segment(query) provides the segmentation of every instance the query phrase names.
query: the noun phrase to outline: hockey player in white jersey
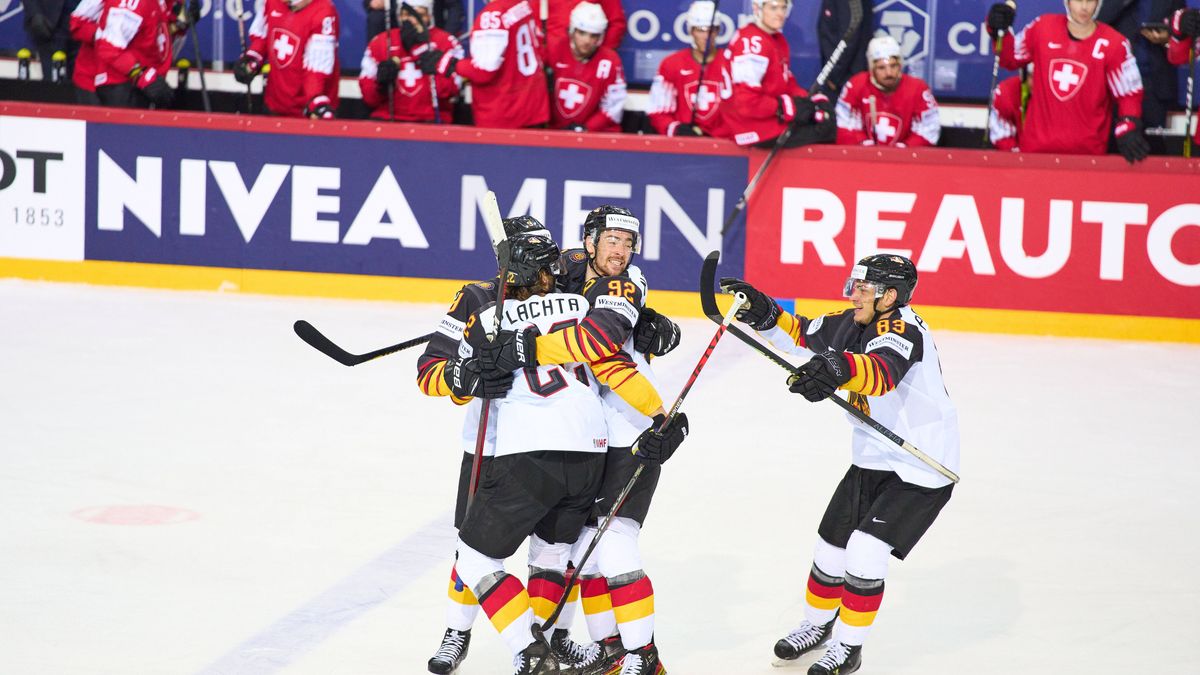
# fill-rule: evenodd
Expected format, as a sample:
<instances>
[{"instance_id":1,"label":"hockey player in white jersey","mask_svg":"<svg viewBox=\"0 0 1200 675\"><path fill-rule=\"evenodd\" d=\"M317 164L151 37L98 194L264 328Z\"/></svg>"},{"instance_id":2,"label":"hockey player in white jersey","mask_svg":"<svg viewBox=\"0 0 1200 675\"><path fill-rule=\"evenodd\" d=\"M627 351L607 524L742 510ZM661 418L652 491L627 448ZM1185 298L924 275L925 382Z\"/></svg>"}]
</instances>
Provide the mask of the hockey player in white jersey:
<instances>
[{"instance_id":1,"label":"hockey player in white jersey","mask_svg":"<svg viewBox=\"0 0 1200 675\"><path fill-rule=\"evenodd\" d=\"M849 402L953 471L959 468L959 436L957 414L944 385L939 360L930 331L921 317L909 305L917 283L917 271L911 260L895 254L866 256L854 266L843 290L854 307L812 319L783 311L771 298L740 279L722 278L723 290L746 293L750 300L736 316L781 350L811 357L798 376L789 377L789 389L811 401L822 401L840 388L849 392ZM852 418L852 465L836 489L819 526L813 564L807 581L805 618L800 626L775 644L775 656L789 662L827 642L827 650L808 670L809 675L847 675L860 668L862 647L881 603L890 555L903 560L931 525L950 498L953 483Z\"/></svg>"}]
</instances>

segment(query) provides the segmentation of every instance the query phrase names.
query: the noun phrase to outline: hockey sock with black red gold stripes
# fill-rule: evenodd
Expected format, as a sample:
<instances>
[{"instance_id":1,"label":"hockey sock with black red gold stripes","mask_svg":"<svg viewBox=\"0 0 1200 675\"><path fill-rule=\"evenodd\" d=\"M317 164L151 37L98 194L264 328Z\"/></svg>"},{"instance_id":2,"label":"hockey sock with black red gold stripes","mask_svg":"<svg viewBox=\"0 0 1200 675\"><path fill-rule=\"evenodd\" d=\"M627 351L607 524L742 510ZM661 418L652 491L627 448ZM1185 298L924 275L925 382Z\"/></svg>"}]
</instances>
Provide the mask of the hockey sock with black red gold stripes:
<instances>
[{"instance_id":1,"label":"hockey sock with black red gold stripes","mask_svg":"<svg viewBox=\"0 0 1200 675\"><path fill-rule=\"evenodd\" d=\"M806 602L805 613L806 620L815 625L822 626L830 622L833 618L842 604L844 578L826 574L815 563L811 569L807 584L805 598Z\"/></svg>"},{"instance_id":2,"label":"hockey sock with black red gold stripes","mask_svg":"<svg viewBox=\"0 0 1200 675\"><path fill-rule=\"evenodd\" d=\"M613 610L607 579L601 575L581 577L579 584L580 594L586 623L589 635L593 641L600 641L615 634L617 630L617 625Z\"/></svg>"},{"instance_id":3,"label":"hockey sock with black red gold stripes","mask_svg":"<svg viewBox=\"0 0 1200 675\"><path fill-rule=\"evenodd\" d=\"M447 594L446 621L447 627L459 631L466 631L471 629L480 610L479 602L469 587L459 578L456 566L451 572Z\"/></svg>"},{"instance_id":4,"label":"hockey sock with black red gold stripes","mask_svg":"<svg viewBox=\"0 0 1200 675\"><path fill-rule=\"evenodd\" d=\"M624 647L631 651L649 644L654 634L654 596L653 587L650 580L642 571L638 571L609 579L608 584L613 613Z\"/></svg>"},{"instance_id":5,"label":"hockey sock with black red gold stripes","mask_svg":"<svg viewBox=\"0 0 1200 675\"><path fill-rule=\"evenodd\" d=\"M848 645L862 645L866 639L882 601L884 590L884 579L871 580L859 578L847 573L842 596L842 607L835 626L834 639Z\"/></svg>"},{"instance_id":6,"label":"hockey sock with black red gold stripes","mask_svg":"<svg viewBox=\"0 0 1200 675\"><path fill-rule=\"evenodd\" d=\"M534 615L540 624L545 622L553 612L563 594L565 586L565 575L557 571L531 567L528 585L528 591Z\"/></svg>"},{"instance_id":7,"label":"hockey sock with black red gold stripes","mask_svg":"<svg viewBox=\"0 0 1200 675\"><path fill-rule=\"evenodd\" d=\"M519 579L505 572L501 579L479 597L481 607L514 655L519 653L533 642L532 630L533 614L529 594Z\"/></svg>"},{"instance_id":8,"label":"hockey sock with black red gold stripes","mask_svg":"<svg viewBox=\"0 0 1200 675\"><path fill-rule=\"evenodd\" d=\"M555 624L554 629L564 629L569 631L573 625L580 595L580 586L578 580L570 586L570 593L567 601L564 605ZM570 566L564 576L564 582L569 581L572 575L577 574L577 570Z\"/></svg>"}]
</instances>

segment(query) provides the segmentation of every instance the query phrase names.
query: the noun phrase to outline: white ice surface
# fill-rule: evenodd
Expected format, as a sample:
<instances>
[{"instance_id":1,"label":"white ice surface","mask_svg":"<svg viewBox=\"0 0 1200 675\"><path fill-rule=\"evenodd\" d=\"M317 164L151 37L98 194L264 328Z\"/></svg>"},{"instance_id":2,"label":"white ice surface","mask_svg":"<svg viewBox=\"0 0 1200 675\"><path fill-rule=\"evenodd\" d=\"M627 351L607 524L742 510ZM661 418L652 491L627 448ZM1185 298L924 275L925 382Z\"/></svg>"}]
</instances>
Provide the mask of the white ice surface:
<instances>
[{"instance_id":1,"label":"white ice surface","mask_svg":"<svg viewBox=\"0 0 1200 675\"><path fill-rule=\"evenodd\" d=\"M445 307L104 288L6 280L0 288L0 674L419 674L439 641L453 535L448 523L459 462L459 412L449 401L422 397L414 383L415 350L347 369L303 344L290 330L303 317L352 351L366 351L429 331ZM945 374L962 421L963 481L941 517L907 561L892 563L882 608L864 652L864 674L1200 672L1200 595L1194 573L1200 558L1200 449L1195 428L1200 347L936 332ZM719 346L686 403L693 436L667 466L642 541L646 567L656 587L657 643L672 674L771 673L771 644L798 620L817 521L849 458L847 422L832 404L811 405L785 392L780 369L729 337ZM679 389L715 328L705 320L687 319L682 347L656 364L669 400ZM159 525L103 525L80 518L80 510L109 506L159 506L187 510L194 519ZM511 673L509 656L489 624L479 620L464 674Z\"/></svg>"}]
</instances>

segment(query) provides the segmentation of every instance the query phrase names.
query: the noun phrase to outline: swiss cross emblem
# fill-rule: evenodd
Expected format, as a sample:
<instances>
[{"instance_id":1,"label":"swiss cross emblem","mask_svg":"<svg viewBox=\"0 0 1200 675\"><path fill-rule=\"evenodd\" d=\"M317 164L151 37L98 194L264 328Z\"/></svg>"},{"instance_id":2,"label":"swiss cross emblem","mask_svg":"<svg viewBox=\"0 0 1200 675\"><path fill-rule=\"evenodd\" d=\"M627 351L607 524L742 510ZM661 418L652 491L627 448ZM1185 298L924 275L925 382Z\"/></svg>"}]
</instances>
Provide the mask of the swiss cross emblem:
<instances>
[{"instance_id":1,"label":"swiss cross emblem","mask_svg":"<svg viewBox=\"0 0 1200 675\"><path fill-rule=\"evenodd\" d=\"M578 80L567 78L560 78L555 80L555 106L562 117L569 119L580 115L584 109L584 103L591 97L592 87L588 84Z\"/></svg>"},{"instance_id":2,"label":"swiss cross emblem","mask_svg":"<svg viewBox=\"0 0 1200 675\"><path fill-rule=\"evenodd\" d=\"M892 145L897 141L898 135L902 122L901 118L895 114L883 112L884 113L877 113L874 125L874 137L877 144L884 145Z\"/></svg>"},{"instance_id":3,"label":"swiss cross emblem","mask_svg":"<svg viewBox=\"0 0 1200 675\"><path fill-rule=\"evenodd\" d=\"M719 105L719 83L705 79L700 85L694 81L688 83L683 87L689 109L694 105L697 112L697 119L706 120L712 117Z\"/></svg>"},{"instance_id":4,"label":"swiss cross emblem","mask_svg":"<svg viewBox=\"0 0 1200 675\"><path fill-rule=\"evenodd\" d=\"M1078 61L1064 58L1051 59L1048 75L1050 88L1055 97L1064 102L1075 96L1080 90L1088 72L1088 66Z\"/></svg>"},{"instance_id":5,"label":"swiss cross emblem","mask_svg":"<svg viewBox=\"0 0 1200 675\"><path fill-rule=\"evenodd\" d=\"M275 28L272 33L270 41L270 47L274 52L276 57L275 62L282 67L287 67L295 57L299 49L300 41L297 35L285 29L279 28Z\"/></svg>"},{"instance_id":6,"label":"swiss cross emblem","mask_svg":"<svg viewBox=\"0 0 1200 675\"><path fill-rule=\"evenodd\" d=\"M423 92L419 91L418 85L425 77L411 58L404 58L397 77L401 84L400 93L405 96L411 97Z\"/></svg>"}]
</instances>

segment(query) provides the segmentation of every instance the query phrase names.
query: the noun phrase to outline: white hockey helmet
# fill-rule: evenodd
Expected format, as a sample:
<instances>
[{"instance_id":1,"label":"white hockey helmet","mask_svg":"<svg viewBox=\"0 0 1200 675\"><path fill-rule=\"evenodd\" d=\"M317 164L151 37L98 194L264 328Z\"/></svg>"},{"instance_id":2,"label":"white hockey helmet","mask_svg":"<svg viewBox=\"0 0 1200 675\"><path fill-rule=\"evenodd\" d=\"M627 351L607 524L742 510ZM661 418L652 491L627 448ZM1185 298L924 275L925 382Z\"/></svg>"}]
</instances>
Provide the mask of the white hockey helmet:
<instances>
[{"instance_id":1,"label":"white hockey helmet","mask_svg":"<svg viewBox=\"0 0 1200 675\"><path fill-rule=\"evenodd\" d=\"M866 52L868 66L872 65L879 60L887 60L893 57L899 58L903 63L903 57L901 48L897 41L889 35L883 35L872 38L868 44Z\"/></svg>"},{"instance_id":2,"label":"white hockey helmet","mask_svg":"<svg viewBox=\"0 0 1200 675\"><path fill-rule=\"evenodd\" d=\"M787 6L786 15L784 16L789 16L794 6L793 0L752 0L752 5L755 15L762 9L763 5L769 2L782 3Z\"/></svg>"},{"instance_id":3,"label":"white hockey helmet","mask_svg":"<svg viewBox=\"0 0 1200 675\"><path fill-rule=\"evenodd\" d=\"M1096 20L1100 12L1103 5L1103 0L1098 0L1097 4L1092 16L1093 20ZM1069 0L1063 0L1064 5L1067 15L1069 21L1071 21L1071 16L1069 8Z\"/></svg>"},{"instance_id":4,"label":"white hockey helmet","mask_svg":"<svg viewBox=\"0 0 1200 675\"><path fill-rule=\"evenodd\" d=\"M687 26L689 31L696 28L707 29L714 24L716 9L715 3L711 0L697 0L690 5L686 16Z\"/></svg>"},{"instance_id":5,"label":"white hockey helmet","mask_svg":"<svg viewBox=\"0 0 1200 675\"><path fill-rule=\"evenodd\" d=\"M575 6L570 15L569 24L569 31L573 32L577 30L588 33L603 35L608 27L608 20L603 10L599 4L584 1Z\"/></svg>"}]
</instances>

